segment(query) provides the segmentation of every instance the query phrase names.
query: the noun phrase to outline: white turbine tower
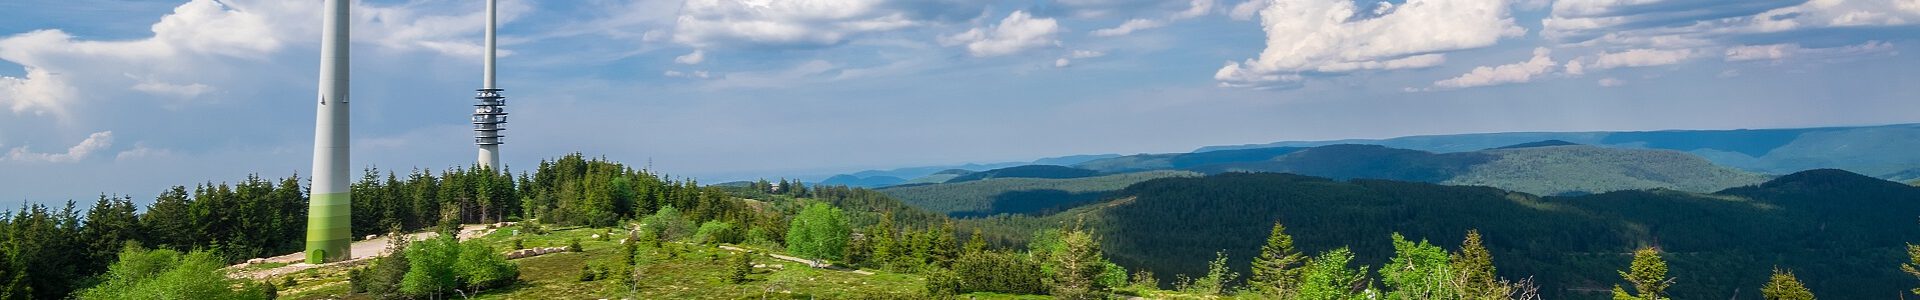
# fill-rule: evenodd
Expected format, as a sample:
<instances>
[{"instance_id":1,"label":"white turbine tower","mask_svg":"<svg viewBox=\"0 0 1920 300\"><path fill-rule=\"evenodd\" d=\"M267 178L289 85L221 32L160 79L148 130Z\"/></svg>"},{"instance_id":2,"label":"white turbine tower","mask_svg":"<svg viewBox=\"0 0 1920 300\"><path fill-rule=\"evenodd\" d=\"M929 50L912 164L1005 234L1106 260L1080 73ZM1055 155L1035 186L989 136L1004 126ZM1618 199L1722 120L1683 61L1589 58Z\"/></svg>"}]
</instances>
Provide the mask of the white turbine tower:
<instances>
[{"instance_id":1,"label":"white turbine tower","mask_svg":"<svg viewBox=\"0 0 1920 300\"><path fill-rule=\"evenodd\" d=\"M306 262L315 264L346 260L350 255L350 194L348 177L350 157L349 95L349 0L325 0L323 10L323 39L321 43L321 60L318 87L319 94L317 107L311 193L305 252Z\"/></svg>"},{"instance_id":2,"label":"white turbine tower","mask_svg":"<svg viewBox=\"0 0 1920 300\"><path fill-rule=\"evenodd\" d=\"M498 133L506 128L501 126L506 123L505 98L496 84L496 54L497 0L488 0L486 9L485 50L483 66L483 87L478 90L477 101L472 118L475 134L475 142L478 147L478 164L482 167L497 171L499 167L499 147L504 136Z\"/></svg>"}]
</instances>

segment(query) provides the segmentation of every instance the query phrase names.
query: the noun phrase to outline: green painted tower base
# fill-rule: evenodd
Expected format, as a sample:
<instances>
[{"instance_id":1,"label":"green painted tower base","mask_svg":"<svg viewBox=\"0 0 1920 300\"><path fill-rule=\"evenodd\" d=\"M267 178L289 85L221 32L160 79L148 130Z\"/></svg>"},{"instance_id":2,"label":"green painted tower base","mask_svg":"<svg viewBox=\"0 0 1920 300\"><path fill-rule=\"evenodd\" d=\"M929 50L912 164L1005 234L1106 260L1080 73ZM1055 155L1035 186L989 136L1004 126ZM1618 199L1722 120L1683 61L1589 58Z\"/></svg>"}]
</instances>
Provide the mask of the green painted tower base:
<instances>
[{"instance_id":1,"label":"green painted tower base","mask_svg":"<svg viewBox=\"0 0 1920 300\"><path fill-rule=\"evenodd\" d=\"M351 258L350 245L351 247L350 198L349 193L314 194L310 203L306 245L306 262L313 264L342 261Z\"/></svg>"}]
</instances>

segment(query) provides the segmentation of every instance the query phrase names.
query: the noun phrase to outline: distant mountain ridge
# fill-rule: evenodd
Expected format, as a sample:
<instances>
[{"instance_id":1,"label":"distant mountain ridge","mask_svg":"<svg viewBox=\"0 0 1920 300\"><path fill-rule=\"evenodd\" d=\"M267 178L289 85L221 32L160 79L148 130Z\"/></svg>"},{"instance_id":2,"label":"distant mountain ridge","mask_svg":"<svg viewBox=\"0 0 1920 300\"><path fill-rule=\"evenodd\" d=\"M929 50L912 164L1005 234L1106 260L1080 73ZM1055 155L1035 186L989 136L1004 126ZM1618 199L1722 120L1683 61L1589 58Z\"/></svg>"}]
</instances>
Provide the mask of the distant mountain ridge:
<instances>
[{"instance_id":1,"label":"distant mountain ridge","mask_svg":"<svg viewBox=\"0 0 1920 300\"><path fill-rule=\"evenodd\" d=\"M1192 169L1196 166L1249 161L1248 157L1268 158L1311 147L1345 144L1361 144L1438 153L1580 145L1608 148L1673 150L1694 155L1716 164L1762 174L1784 174L1813 169L1836 168L1884 179L1904 181L1920 179L1920 153L1910 149L1920 149L1920 123L1874 126L1723 130L1607 131L1583 132L1522 132L1413 136L1385 139L1362 139L1315 141L1286 141L1274 143L1202 147L1187 153L1141 154L1123 156L1110 154L1065 156L1039 159L1032 163L1015 162L905 168L881 171L873 170L847 174L859 178L882 176L905 178L913 184L931 183L936 181L916 180L939 171L954 169L978 171L1032 164L1072 166L1110 173L1173 169Z\"/></svg>"},{"instance_id":2,"label":"distant mountain ridge","mask_svg":"<svg viewBox=\"0 0 1920 300\"><path fill-rule=\"evenodd\" d=\"M1920 155L1910 149L1920 149L1920 124L1896 124L1876 126L1722 130L1681 130L1606 132L1522 132L1413 136L1384 139L1363 139L1316 141L1288 141L1260 144L1200 147L1194 152L1279 147L1307 147L1341 144L1366 144L1443 153L1473 151L1550 140L1614 148L1662 149L1686 152L1703 157L1714 163L1761 173L1784 174L1813 169L1836 168L1879 178L1892 179L1901 172L1920 168Z\"/></svg>"}]
</instances>

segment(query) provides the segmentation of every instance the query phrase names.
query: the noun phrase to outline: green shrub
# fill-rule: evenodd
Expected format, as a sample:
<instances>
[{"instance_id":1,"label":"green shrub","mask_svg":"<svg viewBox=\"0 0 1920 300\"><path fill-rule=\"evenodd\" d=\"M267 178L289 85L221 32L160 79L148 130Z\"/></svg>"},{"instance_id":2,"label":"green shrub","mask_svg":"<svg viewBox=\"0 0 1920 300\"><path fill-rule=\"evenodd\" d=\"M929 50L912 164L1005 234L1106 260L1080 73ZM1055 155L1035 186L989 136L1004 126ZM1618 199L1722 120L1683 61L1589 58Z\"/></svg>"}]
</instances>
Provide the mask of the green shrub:
<instances>
[{"instance_id":1,"label":"green shrub","mask_svg":"<svg viewBox=\"0 0 1920 300\"><path fill-rule=\"evenodd\" d=\"M727 282L737 284L747 282L747 277L752 271L753 266L752 259L753 254L750 252L743 252L734 256L729 264L730 269L725 278Z\"/></svg>"},{"instance_id":2,"label":"green shrub","mask_svg":"<svg viewBox=\"0 0 1920 300\"><path fill-rule=\"evenodd\" d=\"M118 261L110 265L107 273L101 276L104 282L91 288L77 292L75 296L80 299L270 299L271 291L256 283L239 281L227 277L224 261L210 252L194 251L184 254L169 249L151 250L130 246L121 251Z\"/></svg>"},{"instance_id":3,"label":"green shrub","mask_svg":"<svg viewBox=\"0 0 1920 300\"><path fill-rule=\"evenodd\" d=\"M597 279L598 273L589 265L582 265L582 269L578 277L578 281L584 282L593 281Z\"/></svg>"},{"instance_id":4,"label":"green shrub","mask_svg":"<svg viewBox=\"0 0 1920 300\"><path fill-rule=\"evenodd\" d=\"M458 291L470 292L508 285L517 280L519 273L518 266L508 261L490 248L477 242L460 243L447 236L416 242L405 251L405 263L408 267L400 281L400 292L411 297L434 297Z\"/></svg>"},{"instance_id":5,"label":"green shrub","mask_svg":"<svg viewBox=\"0 0 1920 300\"><path fill-rule=\"evenodd\" d=\"M574 239L570 239L569 244L565 249L569 252L583 252L583 248L581 244L579 239L575 238Z\"/></svg>"},{"instance_id":6,"label":"green shrub","mask_svg":"<svg viewBox=\"0 0 1920 300\"><path fill-rule=\"evenodd\" d=\"M739 243L741 239L741 235L731 223L715 220L703 223L696 232L693 237L695 243L704 244Z\"/></svg>"}]
</instances>

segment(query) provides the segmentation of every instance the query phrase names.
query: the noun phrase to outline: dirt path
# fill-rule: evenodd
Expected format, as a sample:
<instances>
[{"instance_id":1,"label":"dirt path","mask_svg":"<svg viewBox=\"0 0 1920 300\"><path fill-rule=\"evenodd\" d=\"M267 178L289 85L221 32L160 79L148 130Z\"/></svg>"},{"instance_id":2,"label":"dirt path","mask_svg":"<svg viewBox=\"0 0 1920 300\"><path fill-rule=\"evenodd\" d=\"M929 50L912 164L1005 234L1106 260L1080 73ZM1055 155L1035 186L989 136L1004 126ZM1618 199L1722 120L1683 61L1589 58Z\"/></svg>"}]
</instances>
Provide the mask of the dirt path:
<instances>
[{"instance_id":1,"label":"dirt path","mask_svg":"<svg viewBox=\"0 0 1920 300\"><path fill-rule=\"evenodd\" d=\"M853 273L865 275L873 275L874 273L869 271L854 269L839 268L823 262L785 255L769 253L765 253L767 256L778 259L806 264L815 268L822 268L834 270L847 271ZM749 252L753 250L731 246L720 245L720 249L738 252Z\"/></svg>"},{"instance_id":2,"label":"dirt path","mask_svg":"<svg viewBox=\"0 0 1920 300\"><path fill-rule=\"evenodd\" d=\"M324 266L347 265L362 263L367 259L386 255L387 249L391 236L382 236L377 238L353 242L350 246L351 257L347 260L317 265L304 263L305 252L299 252L273 257L265 258L265 263L289 263L289 265L270 269L250 271L238 271L230 272L229 277L251 279L258 280ZM459 238L465 240L485 235L492 232L485 228L486 224L469 224L462 226ZM439 233L430 231L408 234L408 240L415 241L437 237ZM250 264L244 263L228 267L232 269L240 269Z\"/></svg>"}]
</instances>

